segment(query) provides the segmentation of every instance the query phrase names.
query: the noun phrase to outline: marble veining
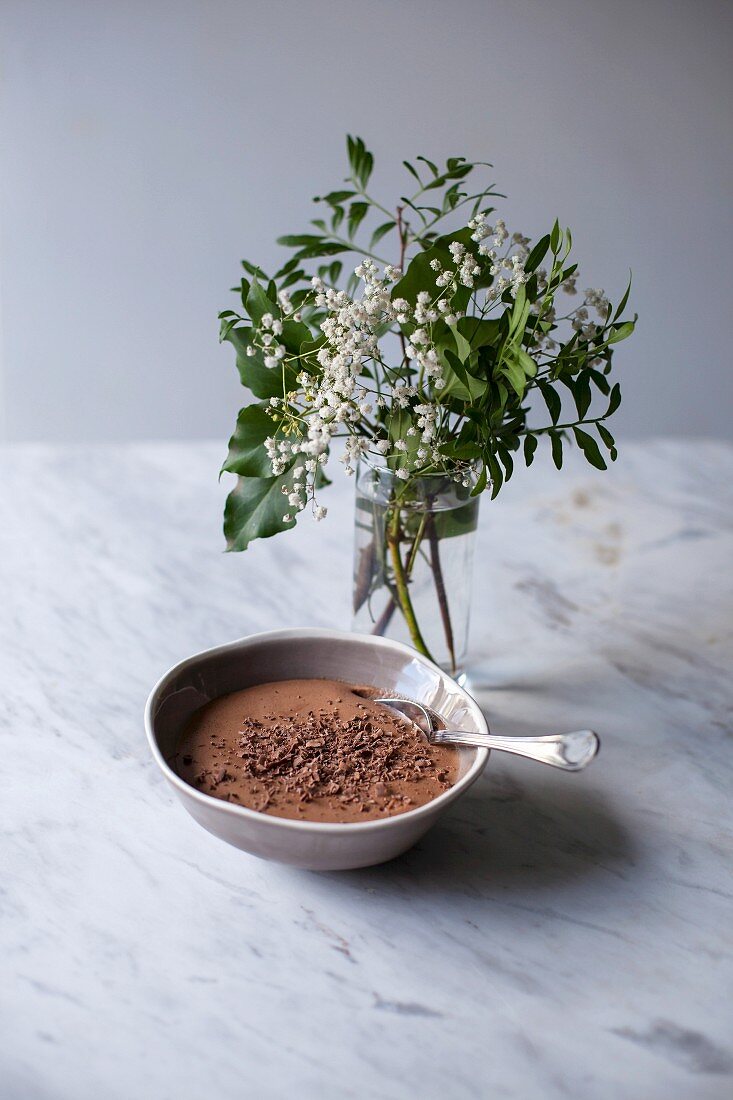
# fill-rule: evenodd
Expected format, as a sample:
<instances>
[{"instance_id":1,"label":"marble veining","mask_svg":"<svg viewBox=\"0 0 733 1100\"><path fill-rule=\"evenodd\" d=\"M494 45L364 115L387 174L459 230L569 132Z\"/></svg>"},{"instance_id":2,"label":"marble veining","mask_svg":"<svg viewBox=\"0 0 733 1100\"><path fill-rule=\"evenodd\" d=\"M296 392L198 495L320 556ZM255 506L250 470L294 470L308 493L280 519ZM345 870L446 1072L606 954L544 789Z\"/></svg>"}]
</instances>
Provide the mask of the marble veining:
<instances>
[{"instance_id":1,"label":"marble veining","mask_svg":"<svg viewBox=\"0 0 733 1100\"><path fill-rule=\"evenodd\" d=\"M329 518L233 556L221 553L219 447L206 444L69 448L21 446L0 449L0 733L3 749L0 878L1 965L0 1094L10 1100L196 1100L200 1097L463 1098L724 1098L733 1091L731 671L733 648L733 449L722 444L669 442L624 446L618 465L604 476L573 460L561 474L537 463L482 509L473 607L473 689L496 732L535 732L591 725L603 736L603 752L587 774L566 776L520 760L493 758L483 779L417 848L388 866L345 874L300 872L252 859L201 831L169 794L148 755L141 714L150 686L168 666L190 653L257 630L293 625L348 626L353 486L338 475L329 493Z\"/></svg>"}]
</instances>

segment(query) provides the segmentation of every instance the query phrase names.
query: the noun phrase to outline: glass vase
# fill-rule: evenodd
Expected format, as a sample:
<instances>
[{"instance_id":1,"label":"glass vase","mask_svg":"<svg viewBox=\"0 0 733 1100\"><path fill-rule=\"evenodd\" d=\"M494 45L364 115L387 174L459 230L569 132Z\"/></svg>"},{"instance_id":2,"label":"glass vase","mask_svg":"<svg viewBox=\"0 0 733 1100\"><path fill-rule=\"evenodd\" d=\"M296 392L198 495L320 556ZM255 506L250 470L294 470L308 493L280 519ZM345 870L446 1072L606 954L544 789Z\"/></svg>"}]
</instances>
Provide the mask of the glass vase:
<instances>
[{"instance_id":1,"label":"glass vase","mask_svg":"<svg viewBox=\"0 0 733 1100\"><path fill-rule=\"evenodd\" d=\"M430 474L401 481L390 467L361 459L356 476L355 539L353 597L353 628L360 632L387 636L409 643L459 681L464 682L471 596L472 568L479 499L470 495L476 480L475 470L458 481L445 474Z\"/></svg>"}]
</instances>

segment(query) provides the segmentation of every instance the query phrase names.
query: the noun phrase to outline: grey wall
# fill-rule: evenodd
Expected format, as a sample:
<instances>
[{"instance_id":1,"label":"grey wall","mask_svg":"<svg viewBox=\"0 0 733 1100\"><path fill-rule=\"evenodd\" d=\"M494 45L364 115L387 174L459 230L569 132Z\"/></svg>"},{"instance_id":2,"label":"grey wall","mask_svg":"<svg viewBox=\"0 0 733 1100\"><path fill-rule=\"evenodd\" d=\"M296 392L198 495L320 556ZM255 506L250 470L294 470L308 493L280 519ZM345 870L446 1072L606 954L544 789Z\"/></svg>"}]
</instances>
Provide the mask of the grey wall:
<instances>
[{"instance_id":1,"label":"grey wall","mask_svg":"<svg viewBox=\"0 0 733 1100\"><path fill-rule=\"evenodd\" d=\"M675 3L662 0L289 0L146 2L3 0L2 90L5 162L0 218L2 352L0 398L5 439L80 440L227 436L240 396L229 348L216 345L216 312L225 307L243 254L269 265L276 257L275 235L304 229L312 195L339 182L344 164L343 135L348 130L363 135L378 157L375 187L388 196L400 186L397 167L404 156L461 154L493 161L509 225L539 236L556 216L573 227L586 284L618 294L632 266L641 328L619 351L626 397L616 424L626 433L732 434L730 356L731 4L714 0Z\"/></svg>"}]
</instances>

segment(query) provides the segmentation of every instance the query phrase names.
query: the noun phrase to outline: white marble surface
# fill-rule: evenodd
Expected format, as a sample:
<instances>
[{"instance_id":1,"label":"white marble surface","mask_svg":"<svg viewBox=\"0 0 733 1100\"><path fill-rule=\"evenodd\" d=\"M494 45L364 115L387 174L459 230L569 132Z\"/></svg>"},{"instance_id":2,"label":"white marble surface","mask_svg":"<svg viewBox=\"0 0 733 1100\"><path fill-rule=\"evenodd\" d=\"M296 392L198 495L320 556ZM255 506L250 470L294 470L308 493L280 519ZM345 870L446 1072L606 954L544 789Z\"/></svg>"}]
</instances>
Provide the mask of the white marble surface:
<instances>
[{"instance_id":1,"label":"white marble surface","mask_svg":"<svg viewBox=\"0 0 733 1100\"><path fill-rule=\"evenodd\" d=\"M313 874L259 862L203 833L174 800L149 759L141 713L148 689L166 667L189 653L258 629L295 624L347 625L352 486L335 481L327 525L310 524L239 556L221 554L217 445L159 445L78 450L31 447L0 450L0 726L3 772L1 867L0 1091L6 1100L196 1100L200 1097L411 1098L728 1098L733 1090L731 722L733 450L710 443L628 446L609 476L574 463L561 474L538 464L484 509L477 568L473 648L478 657L477 692L497 732L593 726L604 736L603 754L587 774L569 777L514 759L493 760L483 780L418 848L389 866L345 874Z\"/></svg>"}]
</instances>

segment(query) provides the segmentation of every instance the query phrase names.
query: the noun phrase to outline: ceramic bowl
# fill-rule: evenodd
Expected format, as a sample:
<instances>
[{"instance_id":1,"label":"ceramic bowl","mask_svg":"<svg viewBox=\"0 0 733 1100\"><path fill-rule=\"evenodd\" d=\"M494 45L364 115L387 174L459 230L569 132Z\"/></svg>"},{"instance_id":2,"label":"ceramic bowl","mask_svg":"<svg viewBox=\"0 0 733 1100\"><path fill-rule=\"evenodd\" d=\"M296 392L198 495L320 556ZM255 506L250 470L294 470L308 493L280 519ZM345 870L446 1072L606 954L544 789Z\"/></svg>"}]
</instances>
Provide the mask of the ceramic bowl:
<instances>
[{"instance_id":1,"label":"ceramic bowl","mask_svg":"<svg viewBox=\"0 0 733 1100\"><path fill-rule=\"evenodd\" d=\"M146 731L153 757L171 787L197 822L214 835L256 856L314 870L343 870L376 864L392 859L410 848L479 777L490 755L487 749L460 748L459 778L452 787L427 804L395 816L356 824L316 823L266 815L205 794L186 783L168 765L181 731L195 710L213 698L263 682L300 678L324 678L368 685L424 703L466 730L487 733L487 724L476 701L441 669L406 645L383 638L338 631L303 628L261 633L190 657L167 672L151 692L145 711Z\"/></svg>"}]
</instances>

